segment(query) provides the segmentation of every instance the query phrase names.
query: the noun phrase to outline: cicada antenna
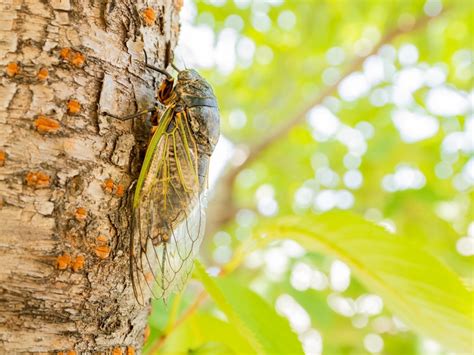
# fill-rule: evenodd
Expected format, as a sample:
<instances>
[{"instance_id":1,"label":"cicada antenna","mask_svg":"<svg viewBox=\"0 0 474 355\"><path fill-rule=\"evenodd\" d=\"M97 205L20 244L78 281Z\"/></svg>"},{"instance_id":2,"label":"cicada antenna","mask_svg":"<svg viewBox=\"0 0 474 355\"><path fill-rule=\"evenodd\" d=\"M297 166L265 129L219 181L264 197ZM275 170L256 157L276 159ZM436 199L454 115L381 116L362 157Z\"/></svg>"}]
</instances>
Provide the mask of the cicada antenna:
<instances>
[{"instance_id":1,"label":"cicada antenna","mask_svg":"<svg viewBox=\"0 0 474 355\"><path fill-rule=\"evenodd\" d=\"M183 56L181 54L177 54L179 55L180 62L184 65L185 70L187 70L188 69L184 60ZM174 66L172 67L176 69L174 70L179 70L175 67Z\"/></svg>"},{"instance_id":2,"label":"cicada antenna","mask_svg":"<svg viewBox=\"0 0 474 355\"><path fill-rule=\"evenodd\" d=\"M181 60L186 70L189 68L187 67L183 57L181 57Z\"/></svg>"},{"instance_id":3,"label":"cicada antenna","mask_svg":"<svg viewBox=\"0 0 474 355\"><path fill-rule=\"evenodd\" d=\"M172 68L178 72L178 74L181 70L173 63L171 63Z\"/></svg>"},{"instance_id":4,"label":"cicada antenna","mask_svg":"<svg viewBox=\"0 0 474 355\"><path fill-rule=\"evenodd\" d=\"M144 48L145 63L145 67L149 68L150 69L154 70L164 75L169 79L171 79L173 78L171 74L169 74L166 70L158 68L150 64L148 64L147 54Z\"/></svg>"}]
</instances>

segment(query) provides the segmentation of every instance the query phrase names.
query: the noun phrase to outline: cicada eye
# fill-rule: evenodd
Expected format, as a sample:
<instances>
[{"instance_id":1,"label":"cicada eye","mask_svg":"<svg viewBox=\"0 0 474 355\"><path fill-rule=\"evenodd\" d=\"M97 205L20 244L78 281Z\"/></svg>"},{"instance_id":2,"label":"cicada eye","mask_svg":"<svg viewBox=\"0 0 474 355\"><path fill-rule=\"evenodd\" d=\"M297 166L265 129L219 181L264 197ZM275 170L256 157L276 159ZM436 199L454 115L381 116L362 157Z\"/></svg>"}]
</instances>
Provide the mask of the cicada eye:
<instances>
[{"instance_id":1,"label":"cicada eye","mask_svg":"<svg viewBox=\"0 0 474 355\"><path fill-rule=\"evenodd\" d=\"M171 77L171 79L166 78L162 83L158 91L158 99L161 103L166 104L166 102L171 96L173 91L174 81Z\"/></svg>"}]
</instances>

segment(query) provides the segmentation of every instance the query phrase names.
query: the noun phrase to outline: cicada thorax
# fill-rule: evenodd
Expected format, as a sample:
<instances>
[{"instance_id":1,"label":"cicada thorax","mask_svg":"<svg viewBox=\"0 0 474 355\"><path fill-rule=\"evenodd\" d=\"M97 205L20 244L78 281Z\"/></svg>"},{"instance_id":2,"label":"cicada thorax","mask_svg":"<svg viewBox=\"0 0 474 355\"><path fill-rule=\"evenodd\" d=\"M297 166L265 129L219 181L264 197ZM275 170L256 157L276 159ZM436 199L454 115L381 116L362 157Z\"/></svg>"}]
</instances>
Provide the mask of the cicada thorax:
<instances>
[{"instance_id":1,"label":"cicada thorax","mask_svg":"<svg viewBox=\"0 0 474 355\"><path fill-rule=\"evenodd\" d=\"M189 70L181 71L178 76L178 81L175 88L176 92L187 112L189 120L197 141L203 150L203 154L211 155L218 140L220 132L220 121L217 103L212 87L194 70Z\"/></svg>"}]
</instances>

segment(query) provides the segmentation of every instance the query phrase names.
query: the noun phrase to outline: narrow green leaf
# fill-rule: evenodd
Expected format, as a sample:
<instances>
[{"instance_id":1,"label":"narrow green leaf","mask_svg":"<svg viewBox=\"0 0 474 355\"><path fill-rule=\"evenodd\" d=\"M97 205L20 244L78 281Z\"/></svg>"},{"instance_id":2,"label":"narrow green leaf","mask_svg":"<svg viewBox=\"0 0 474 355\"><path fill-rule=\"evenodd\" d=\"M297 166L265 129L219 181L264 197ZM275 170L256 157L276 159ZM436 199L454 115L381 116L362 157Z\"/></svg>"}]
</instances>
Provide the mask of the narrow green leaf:
<instances>
[{"instance_id":1,"label":"narrow green leaf","mask_svg":"<svg viewBox=\"0 0 474 355\"><path fill-rule=\"evenodd\" d=\"M196 276L203 284L207 291L219 307L226 315L231 323L233 323L236 328L239 329L243 336L247 338L252 347L259 353L263 352L262 346L252 331L248 328L244 322L235 311L232 306L227 300L225 296L217 284L215 279L212 279L207 273L202 265L196 259L195 264L195 272Z\"/></svg>"},{"instance_id":2,"label":"narrow green leaf","mask_svg":"<svg viewBox=\"0 0 474 355\"><path fill-rule=\"evenodd\" d=\"M238 329L242 336L246 338L258 354L303 354L302 347L296 336L292 331L286 319L281 317L262 299L255 293L244 287L230 278L211 278L206 272L200 263L196 261L196 276L202 283L219 308L225 313L230 323L234 324L235 328Z\"/></svg>"},{"instance_id":3,"label":"narrow green leaf","mask_svg":"<svg viewBox=\"0 0 474 355\"><path fill-rule=\"evenodd\" d=\"M437 259L408 240L389 233L384 229L353 214L340 212L335 212L318 216L312 215L282 218L272 222L271 226L264 229L263 238L266 243L276 239L292 239L300 243L309 250L322 252L336 257L348 264L359 279L367 288L380 295L389 309L415 330L441 343L449 349L467 353L472 350L474 336L472 315L473 309L472 297L462 284L459 277Z\"/></svg>"}]
</instances>

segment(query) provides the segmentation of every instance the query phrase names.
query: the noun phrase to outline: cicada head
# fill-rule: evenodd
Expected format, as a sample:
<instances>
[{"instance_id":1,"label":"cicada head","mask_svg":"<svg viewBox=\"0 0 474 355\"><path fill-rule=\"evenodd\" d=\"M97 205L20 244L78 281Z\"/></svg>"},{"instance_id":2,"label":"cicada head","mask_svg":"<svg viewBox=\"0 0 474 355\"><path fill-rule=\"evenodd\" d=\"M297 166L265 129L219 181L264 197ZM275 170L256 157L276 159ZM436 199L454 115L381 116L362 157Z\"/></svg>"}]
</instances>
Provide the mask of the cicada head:
<instances>
[{"instance_id":1,"label":"cicada head","mask_svg":"<svg viewBox=\"0 0 474 355\"><path fill-rule=\"evenodd\" d=\"M192 69L187 69L179 72L178 77L178 81L181 82L191 81L198 80L203 80L202 78L196 70Z\"/></svg>"},{"instance_id":2,"label":"cicada head","mask_svg":"<svg viewBox=\"0 0 474 355\"><path fill-rule=\"evenodd\" d=\"M162 104L167 105L173 100L175 96L174 89L174 79L172 78L167 78L165 79L164 79L160 86L158 90L157 97L158 99Z\"/></svg>"},{"instance_id":3,"label":"cicada head","mask_svg":"<svg viewBox=\"0 0 474 355\"><path fill-rule=\"evenodd\" d=\"M205 98L215 98L212 88L208 82L194 69L185 69L187 70L180 71L177 77L177 81L176 90L179 96L183 97L184 96L198 97Z\"/></svg>"}]
</instances>

